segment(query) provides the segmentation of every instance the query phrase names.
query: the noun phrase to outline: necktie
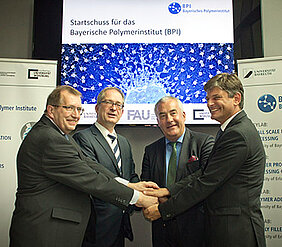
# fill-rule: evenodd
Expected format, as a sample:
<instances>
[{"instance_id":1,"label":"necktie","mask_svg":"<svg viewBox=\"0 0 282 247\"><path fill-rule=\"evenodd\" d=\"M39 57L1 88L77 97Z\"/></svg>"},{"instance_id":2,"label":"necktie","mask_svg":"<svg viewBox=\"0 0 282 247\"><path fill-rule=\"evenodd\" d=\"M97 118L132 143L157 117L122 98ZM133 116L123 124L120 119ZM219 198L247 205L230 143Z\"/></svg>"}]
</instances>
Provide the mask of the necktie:
<instances>
[{"instance_id":1,"label":"necktie","mask_svg":"<svg viewBox=\"0 0 282 247\"><path fill-rule=\"evenodd\" d=\"M69 136L68 138L67 134L64 135L67 140L69 140Z\"/></svg>"},{"instance_id":2,"label":"necktie","mask_svg":"<svg viewBox=\"0 0 282 247\"><path fill-rule=\"evenodd\" d=\"M119 169L121 168L121 161L120 152L117 141L117 138L113 135L108 134L108 135L110 138L112 142L111 143L111 147L115 156L115 158L116 158Z\"/></svg>"},{"instance_id":3,"label":"necktie","mask_svg":"<svg viewBox=\"0 0 282 247\"><path fill-rule=\"evenodd\" d=\"M177 162L177 155L176 142L171 142L168 144L172 146L172 152L169 161L168 169L167 180L167 186L169 186L175 183L176 176Z\"/></svg>"},{"instance_id":4,"label":"necktie","mask_svg":"<svg viewBox=\"0 0 282 247\"><path fill-rule=\"evenodd\" d=\"M217 141L223 133L222 129L220 128L216 135L215 141Z\"/></svg>"}]
</instances>

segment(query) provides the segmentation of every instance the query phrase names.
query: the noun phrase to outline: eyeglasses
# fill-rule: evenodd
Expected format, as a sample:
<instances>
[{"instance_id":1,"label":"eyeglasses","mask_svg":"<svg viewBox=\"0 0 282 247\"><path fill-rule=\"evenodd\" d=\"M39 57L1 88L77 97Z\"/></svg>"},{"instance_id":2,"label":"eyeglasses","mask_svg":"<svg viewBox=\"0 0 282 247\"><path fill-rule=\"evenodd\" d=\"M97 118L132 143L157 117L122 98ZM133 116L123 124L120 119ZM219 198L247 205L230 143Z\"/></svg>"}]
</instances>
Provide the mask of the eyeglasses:
<instances>
[{"instance_id":1,"label":"eyeglasses","mask_svg":"<svg viewBox=\"0 0 282 247\"><path fill-rule=\"evenodd\" d=\"M51 106L57 107L61 107L65 109L66 109L66 111L70 113L70 112L74 112L76 111L81 115L83 114L84 110L82 107L77 107L72 105L68 106L64 105L53 105Z\"/></svg>"},{"instance_id":2,"label":"eyeglasses","mask_svg":"<svg viewBox=\"0 0 282 247\"><path fill-rule=\"evenodd\" d=\"M103 103L107 105L108 106L113 106L111 107L116 106L116 108L120 110L123 109L124 105L121 103L115 102L104 100L105 101L101 101L98 103Z\"/></svg>"}]
</instances>

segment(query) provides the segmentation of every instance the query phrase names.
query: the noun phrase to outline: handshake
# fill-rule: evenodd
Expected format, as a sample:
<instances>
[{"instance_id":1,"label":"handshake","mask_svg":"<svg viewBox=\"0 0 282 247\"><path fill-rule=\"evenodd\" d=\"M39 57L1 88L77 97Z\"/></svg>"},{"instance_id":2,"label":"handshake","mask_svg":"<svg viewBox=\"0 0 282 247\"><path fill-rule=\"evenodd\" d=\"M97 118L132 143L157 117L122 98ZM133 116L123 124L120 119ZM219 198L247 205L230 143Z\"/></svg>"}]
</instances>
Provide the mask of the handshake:
<instances>
[{"instance_id":1,"label":"handshake","mask_svg":"<svg viewBox=\"0 0 282 247\"><path fill-rule=\"evenodd\" d=\"M161 217L158 207L159 203L162 203L168 200L168 195L169 197L170 193L166 188L159 188L159 187L156 183L152 182L148 182L142 181L144 182L133 183L129 183L127 186L140 192L141 192L137 202L135 205L143 208L143 213L145 218L151 221L156 220Z\"/></svg>"}]
</instances>

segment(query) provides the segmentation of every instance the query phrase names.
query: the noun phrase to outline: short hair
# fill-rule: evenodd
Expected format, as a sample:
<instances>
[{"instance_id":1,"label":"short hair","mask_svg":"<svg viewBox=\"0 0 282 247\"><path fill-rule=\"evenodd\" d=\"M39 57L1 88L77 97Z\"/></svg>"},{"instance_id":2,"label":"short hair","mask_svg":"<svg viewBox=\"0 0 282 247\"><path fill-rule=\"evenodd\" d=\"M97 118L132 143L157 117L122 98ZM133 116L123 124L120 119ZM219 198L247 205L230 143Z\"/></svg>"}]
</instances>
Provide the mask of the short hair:
<instances>
[{"instance_id":1,"label":"short hair","mask_svg":"<svg viewBox=\"0 0 282 247\"><path fill-rule=\"evenodd\" d=\"M240 80L236 74L235 74L222 73L215 76L208 81L204 86L204 90L207 92L214 88L215 87L217 87L227 92L229 98L233 98L236 93L240 93L241 95L241 101L239 104L240 109L243 109L244 103L244 91L243 86Z\"/></svg>"},{"instance_id":2,"label":"short hair","mask_svg":"<svg viewBox=\"0 0 282 247\"><path fill-rule=\"evenodd\" d=\"M79 91L70 86L66 85L62 85L57 87L56 87L49 95L47 99L45 113L47 112L47 106L50 105L60 105L62 103L61 100L61 92L66 91L71 94L82 97L82 95Z\"/></svg>"},{"instance_id":3,"label":"short hair","mask_svg":"<svg viewBox=\"0 0 282 247\"><path fill-rule=\"evenodd\" d=\"M105 97L105 95L106 91L111 90L115 90L121 94L123 101L122 103L124 103L124 100L125 96L123 92L118 88L114 87L107 87L105 88L98 94L97 99L97 104L100 104L101 102Z\"/></svg>"},{"instance_id":4,"label":"short hair","mask_svg":"<svg viewBox=\"0 0 282 247\"><path fill-rule=\"evenodd\" d=\"M157 116L157 108L160 103L163 103L169 100L174 100L178 103L179 109L180 107L181 112L184 112L182 103L178 98L171 96L166 96L162 97L161 99L159 99L155 105L154 111L156 116Z\"/></svg>"}]
</instances>

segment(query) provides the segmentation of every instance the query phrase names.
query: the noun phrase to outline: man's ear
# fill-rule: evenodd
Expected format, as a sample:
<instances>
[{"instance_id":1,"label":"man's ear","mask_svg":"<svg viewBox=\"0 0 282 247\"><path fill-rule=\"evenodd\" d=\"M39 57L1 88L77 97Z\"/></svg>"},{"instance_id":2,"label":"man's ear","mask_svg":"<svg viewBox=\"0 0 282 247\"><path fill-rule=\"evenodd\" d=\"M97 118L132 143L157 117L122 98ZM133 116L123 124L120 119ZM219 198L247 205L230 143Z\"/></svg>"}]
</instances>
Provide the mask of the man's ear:
<instances>
[{"instance_id":1,"label":"man's ear","mask_svg":"<svg viewBox=\"0 0 282 247\"><path fill-rule=\"evenodd\" d=\"M97 104L96 103L95 108L96 113L98 113L98 111L99 105Z\"/></svg>"},{"instance_id":2,"label":"man's ear","mask_svg":"<svg viewBox=\"0 0 282 247\"><path fill-rule=\"evenodd\" d=\"M183 114L182 112L183 116L185 122L186 119L186 114L183 110Z\"/></svg>"},{"instance_id":3,"label":"man's ear","mask_svg":"<svg viewBox=\"0 0 282 247\"><path fill-rule=\"evenodd\" d=\"M240 104L241 100L242 96L241 98L241 93L237 92L236 94L235 92L234 99L234 105L237 106Z\"/></svg>"},{"instance_id":4,"label":"man's ear","mask_svg":"<svg viewBox=\"0 0 282 247\"><path fill-rule=\"evenodd\" d=\"M53 115L54 109L55 108L51 105L47 105L47 109L46 107L48 118L49 116L52 120L54 117L54 113Z\"/></svg>"}]
</instances>

